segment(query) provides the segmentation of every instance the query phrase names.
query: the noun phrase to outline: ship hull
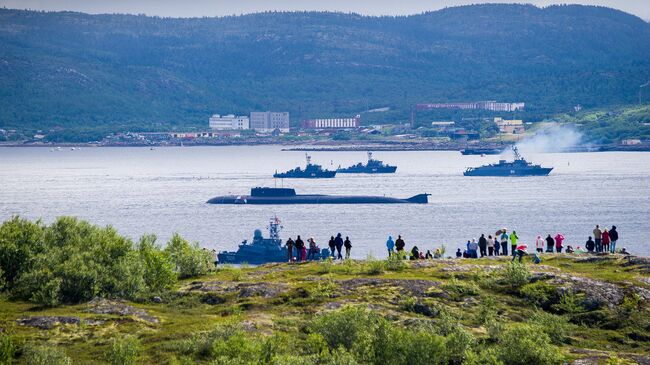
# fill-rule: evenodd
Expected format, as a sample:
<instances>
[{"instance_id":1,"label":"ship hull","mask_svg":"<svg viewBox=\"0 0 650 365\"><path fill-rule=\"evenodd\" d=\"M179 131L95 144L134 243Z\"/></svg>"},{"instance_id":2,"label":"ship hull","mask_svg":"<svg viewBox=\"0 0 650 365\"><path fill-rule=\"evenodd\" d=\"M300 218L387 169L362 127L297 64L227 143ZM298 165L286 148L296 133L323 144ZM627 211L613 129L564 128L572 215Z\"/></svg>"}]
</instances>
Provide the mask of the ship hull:
<instances>
[{"instance_id":1,"label":"ship hull","mask_svg":"<svg viewBox=\"0 0 650 365\"><path fill-rule=\"evenodd\" d=\"M462 155L498 155L502 153L504 149L491 149L488 148L484 149L465 149L460 151Z\"/></svg>"},{"instance_id":2,"label":"ship hull","mask_svg":"<svg viewBox=\"0 0 650 365\"><path fill-rule=\"evenodd\" d=\"M428 194L420 194L413 197L406 199L372 196L339 196L317 195L300 195L281 197L237 196L223 196L210 199L207 203L212 204L227 204L272 205L301 204L428 204Z\"/></svg>"},{"instance_id":3,"label":"ship hull","mask_svg":"<svg viewBox=\"0 0 650 365\"><path fill-rule=\"evenodd\" d=\"M395 173L397 169L397 166L386 166L388 167L372 168L353 168L355 167L345 168L337 170L338 173L353 173L374 174L391 173Z\"/></svg>"},{"instance_id":4,"label":"ship hull","mask_svg":"<svg viewBox=\"0 0 650 365\"><path fill-rule=\"evenodd\" d=\"M294 178L307 179L330 178L335 178L337 171L324 171L317 173L277 173L272 176L275 178Z\"/></svg>"},{"instance_id":5,"label":"ship hull","mask_svg":"<svg viewBox=\"0 0 650 365\"><path fill-rule=\"evenodd\" d=\"M488 168L476 168L464 172L464 176L493 176L502 177L511 176L515 177L532 176L545 176L549 175L553 168L522 169L510 169Z\"/></svg>"}]
</instances>

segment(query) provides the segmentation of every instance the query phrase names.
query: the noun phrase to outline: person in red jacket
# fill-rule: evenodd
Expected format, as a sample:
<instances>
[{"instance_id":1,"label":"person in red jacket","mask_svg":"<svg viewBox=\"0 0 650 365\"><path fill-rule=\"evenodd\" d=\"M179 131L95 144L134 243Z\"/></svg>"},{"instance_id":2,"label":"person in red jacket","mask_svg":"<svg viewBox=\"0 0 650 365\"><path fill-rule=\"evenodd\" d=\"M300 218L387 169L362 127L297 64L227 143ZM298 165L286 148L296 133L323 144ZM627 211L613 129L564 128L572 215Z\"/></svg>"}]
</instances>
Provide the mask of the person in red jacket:
<instances>
[{"instance_id":1,"label":"person in red jacket","mask_svg":"<svg viewBox=\"0 0 650 365\"><path fill-rule=\"evenodd\" d=\"M603 252L609 252L609 248L611 240L609 231L605 228L602 233L601 241L602 241L603 248Z\"/></svg>"},{"instance_id":2,"label":"person in red jacket","mask_svg":"<svg viewBox=\"0 0 650 365\"><path fill-rule=\"evenodd\" d=\"M561 233L556 233L558 234L554 237L555 241L556 251L557 253L561 253L563 246L563 242L565 238Z\"/></svg>"}]
</instances>

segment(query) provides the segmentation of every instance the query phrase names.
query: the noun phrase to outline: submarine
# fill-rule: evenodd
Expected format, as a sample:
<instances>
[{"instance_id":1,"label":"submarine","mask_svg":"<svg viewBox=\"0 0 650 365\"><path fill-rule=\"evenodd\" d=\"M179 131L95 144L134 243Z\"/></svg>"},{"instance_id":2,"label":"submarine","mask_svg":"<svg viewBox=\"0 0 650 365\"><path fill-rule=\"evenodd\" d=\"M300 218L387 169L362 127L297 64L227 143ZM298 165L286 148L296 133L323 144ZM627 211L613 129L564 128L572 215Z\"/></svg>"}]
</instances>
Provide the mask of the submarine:
<instances>
[{"instance_id":1,"label":"submarine","mask_svg":"<svg viewBox=\"0 0 650 365\"><path fill-rule=\"evenodd\" d=\"M255 187L251 189L250 195L231 195L214 197L206 202L210 204L241 204L264 205L303 204L427 204L429 194L419 194L410 198L404 199L381 196L320 195L316 194L297 194L294 188L288 188Z\"/></svg>"}]
</instances>

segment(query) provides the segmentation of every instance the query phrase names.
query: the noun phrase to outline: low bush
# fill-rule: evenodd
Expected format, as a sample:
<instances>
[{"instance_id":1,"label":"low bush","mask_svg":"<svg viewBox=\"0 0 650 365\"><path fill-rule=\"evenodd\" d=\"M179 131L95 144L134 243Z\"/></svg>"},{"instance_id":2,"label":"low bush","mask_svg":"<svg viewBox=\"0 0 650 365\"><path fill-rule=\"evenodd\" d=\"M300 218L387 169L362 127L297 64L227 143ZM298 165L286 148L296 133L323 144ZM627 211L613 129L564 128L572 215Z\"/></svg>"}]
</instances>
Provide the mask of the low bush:
<instances>
[{"instance_id":1,"label":"low bush","mask_svg":"<svg viewBox=\"0 0 650 365\"><path fill-rule=\"evenodd\" d=\"M11 364L13 358L16 350L15 344L11 335L10 335L5 332L0 332L0 365Z\"/></svg>"},{"instance_id":2,"label":"low bush","mask_svg":"<svg viewBox=\"0 0 650 365\"><path fill-rule=\"evenodd\" d=\"M561 345L568 342L569 340L570 325L565 317L551 314L537 310L525 321L528 323L539 328L539 330L549 336L554 345Z\"/></svg>"},{"instance_id":3,"label":"low bush","mask_svg":"<svg viewBox=\"0 0 650 365\"><path fill-rule=\"evenodd\" d=\"M529 283L531 276L530 271L525 264L514 261L507 264L501 273L501 279L504 283L512 288L518 288L528 283Z\"/></svg>"},{"instance_id":4,"label":"low bush","mask_svg":"<svg viewBox=\"0 0 650 365\"><path fill-rule=\"evenodd\" d=\"M71 365L72 363L71 359L61 350L54 347L46 346L27 346L24 352L25 360L28 365Z\"/></svg>"},{"instance_id":5,"label":"low bush","mask_svg":"<svg viewBox=\"0 0 650 365\"><path fill-rule=\"evenodd\" d=\"M113 365L132 365L139 364L143 350L141 342L135 336L125 336L125 337L113 340L110 348L106 354L106 358L109 363Z\"/></svg>"},{"instance_id":6,"label":"low bush","mask_svg":"<svg viewBox=\"0 0 650 365\"><path fill-rule=\"evenodd\" d=\"M562 363L563 357L559 348L551 344L551 340L546 333L539 331L537 327L526 324L516 324L506 328L499 338L499 359L506 364L519 365L528 365L532 364L545 365L552 365Z\"/></svg>"},{"instance_id":7,"label":"low bush","mask_svg":"<svg viewBox=\"0 0 650 365\"><path fill-rule=\"evenodd\" d=\"M474 296L479 294L480 292L478 285L471 281L462 281L457 279L454 277L444 283L441 287L450 297L452 300L459 301L468 296Z\"/></svg>"},{"instance_id":8,"label":"low bush","mask_svg":"<svg viewBox=\"0 0 650 365\"><path fill-rule=\"evenodd\" d=\"M177 279L205 274L211 266L209 253L175 235L164 250L155 244L155 236L143 236L136 245L129 239L120 235L111 227L98 227L72 217L61 217L49 226L38 221L34 223L17 217L0 224L0 282L6 284L1 287L15 297L46 305L53 306L63 303L77 303L87 301L95 297L116 297L128 299L140 299L148 295L159 294L173 286Z\"/></svg>"},{"instance_id":9,"label":"low bush","mask_svg":"<svg viewBox=\"0 0 650 365\"><path fill-rule=\"evenodd\" d=\"M385 269L385 262L382 260L377 260L372 257L373 256L368 256L365 263L364 262L362 271L364 274L371 275L378 275L383 273Z\"/></svg>"},{"instance_id":10,"label":"low bush","mask_svg":"<svg viewBox=\"0 0 650 365\"><path fill-rule=\"evenodd\" d=\"M544 281L539 281L524 285L519 289L519 294L529 302L534 305L547 310L551 308L553 304L557 304L560 298L556 287Z\"/></svg>"},{"instance_id":11,"label":"low bush","mask_svg":"<svg viewBox=\"0 0 650 365\"><path fill-rule=\"evenodd\" d=\"M407 265L402 258L400 258L398 254L393 254L388 257L388 258L385 263L385 269L391 271L400 272L407 268Z\"/></svg>"}]
</instances>

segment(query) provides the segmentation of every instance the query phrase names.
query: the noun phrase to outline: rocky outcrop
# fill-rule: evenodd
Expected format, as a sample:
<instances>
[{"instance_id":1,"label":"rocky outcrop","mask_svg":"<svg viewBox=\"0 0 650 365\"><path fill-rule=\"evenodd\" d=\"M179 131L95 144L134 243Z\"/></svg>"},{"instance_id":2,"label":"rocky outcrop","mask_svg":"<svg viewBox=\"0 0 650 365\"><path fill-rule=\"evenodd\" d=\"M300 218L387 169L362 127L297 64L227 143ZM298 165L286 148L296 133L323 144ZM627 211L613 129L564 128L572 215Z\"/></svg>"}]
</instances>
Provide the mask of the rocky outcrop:
<instances>
[{"instance_id":1,"label":"rocky outcrop","mask_svg":"<svg viewBox=\"0 0 650 365\"><path fill-rule=\"evenodd\" d=\"M74 316L35 316L31 317L27 317L23 318L17 320L17 323L22 326L26 326L35 327L41 329L48 330L53 328L59 325L79 325L81 322L81 318Z\"/></svg>"},{"instance_id":2,"label":"rocky outcrop","mask_svg":"<svg viewBox=\"0 0 650 365\"><path fill-rule=\"evenodd\" d=\"M254 297L271 298L276 297L288 291L289 289L288 285L283 283L272 283L268 282L246 283L220 282L193 282L187 287L182 289L183 292L190 292L211 293L224 296L228 294L235 293L237 297L244 298Z\"/></svg>"},{"instance_id":3,"label":"rocky outcrop","mask_svg":"<svg viewBox=\"0 0 650 365\"><path fill-rule=\"evenodd\" d=\"M149 315L146 310L133 307L120 300L112 300L101 298L95 298L87 303L87 311L97 314L106 314L122 316L131 316L143 321L151 323L159 323L159 318Z\"/></svg>"}]
</instances>

